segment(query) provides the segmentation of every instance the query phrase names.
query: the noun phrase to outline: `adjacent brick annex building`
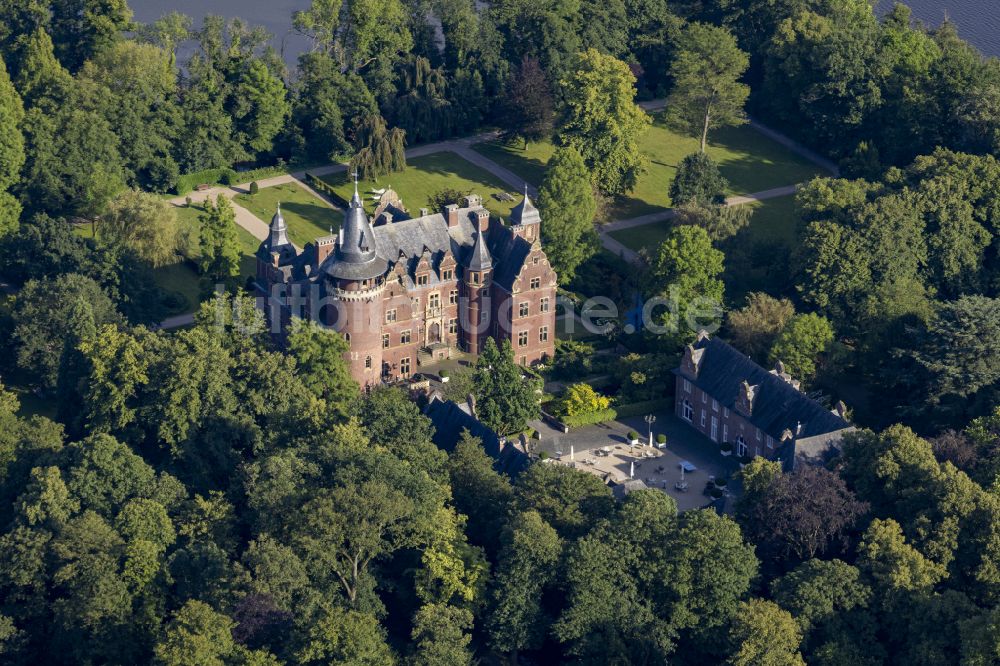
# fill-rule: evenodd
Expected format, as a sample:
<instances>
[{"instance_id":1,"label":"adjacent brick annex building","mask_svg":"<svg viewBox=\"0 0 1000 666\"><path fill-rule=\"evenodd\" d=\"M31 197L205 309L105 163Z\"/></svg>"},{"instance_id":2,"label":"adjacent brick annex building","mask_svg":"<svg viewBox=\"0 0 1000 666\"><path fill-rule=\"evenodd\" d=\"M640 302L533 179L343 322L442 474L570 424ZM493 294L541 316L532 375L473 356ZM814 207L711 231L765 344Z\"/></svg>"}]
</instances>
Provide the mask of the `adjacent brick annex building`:
<instances>
[{"instance_id":1,"label":"adjacent brick annex building","mask_svg":"<svg viewBox=\"0 0 1000 666\"><path fill-rule=\"evenodd\" d=\"M800 384L788 375L781 364L773 370L766 370L722 340L711 338L702 331L695 343L687 346L676 374L676 414L714 442L732 444L734 456L764 456L770 459L781 459L788 469L799 463L821 461L835 452L844 433L853 429L844 417L845 408L841 402L832 412L800 391Z\"/></svg>"},{"instance_id":2,"label":"adjacent brick annex building","mask_svg":"<svg viewBox=\"0 0 1000 666\"><path fill-rule=\"evenodd\" d=\"M280 208L271 221L269 237L262 242L257 253L257 284L274 302L280 300L283 320L292 315L314 318L342 333L349 342L351 373L363 387L411 376L420 363L450 356L452 348L478 354L487 337L511 342L516 360L525 366L554 355L556 276L541 246L539 213L526 195L512 211L509 225L489 214L478 195L465 196L464 207L453 204L434 214L422 208L418 217L411 218L393 191L384 192L370 222L356 187L339 234L322 237L300 251L291 244Z\"/></svg>"}]
</instances>

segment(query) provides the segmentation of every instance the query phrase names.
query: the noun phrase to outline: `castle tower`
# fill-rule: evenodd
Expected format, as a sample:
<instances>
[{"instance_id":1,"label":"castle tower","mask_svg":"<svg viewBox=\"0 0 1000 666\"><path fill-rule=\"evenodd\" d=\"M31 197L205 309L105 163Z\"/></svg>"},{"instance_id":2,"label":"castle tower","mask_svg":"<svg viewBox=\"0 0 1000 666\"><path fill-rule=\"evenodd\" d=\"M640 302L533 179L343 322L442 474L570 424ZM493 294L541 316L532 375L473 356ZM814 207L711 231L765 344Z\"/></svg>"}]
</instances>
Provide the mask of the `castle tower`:
<instances>
[{"instance_id":1,"label":"castle tower","mask_svg":"<svg viewBox=\"0 0 1000 666\"><path fill-rule=\"evenodd\" d=\"M522 237L529 242L533 243L540 240L540 213L530 200L527 190L527 185L525 185L524 192L524 198L519 204L512 209L510 218L512 231L517 235Z\"/></svg>"},{"instance_id":2,"label":"castle tower","mask_svg":"<svg viewBox=\"0 0 1000 666\"><path fill-rule=\"evenodd\" d=\"M378 383L382 376L382 345L381 328L383 321L383 292L387 261L376 254L374 234L357 189L357 176L355 172L355 190L337 240L333 260L325 263L327 293L333 302L324 315L324 323L333 327L347 338L350 346L349 359L352 375L363 387Z\"/></svg>"},{"instance_id":3,"label":"castle tower","mask_svg":"<svg viewBox=\"0 0 1000 666\"><path fill-rule=\"evenodd\" d=\"M477 220L474 245L469 255L463 281L463 288L465 299L465 311L461 314L460 319L466 352L479 353L485 340L488 335L491 315L490 296L491 279L493 270L492 257L487 246L482 223Z\"/></svg>"}]
</instances>

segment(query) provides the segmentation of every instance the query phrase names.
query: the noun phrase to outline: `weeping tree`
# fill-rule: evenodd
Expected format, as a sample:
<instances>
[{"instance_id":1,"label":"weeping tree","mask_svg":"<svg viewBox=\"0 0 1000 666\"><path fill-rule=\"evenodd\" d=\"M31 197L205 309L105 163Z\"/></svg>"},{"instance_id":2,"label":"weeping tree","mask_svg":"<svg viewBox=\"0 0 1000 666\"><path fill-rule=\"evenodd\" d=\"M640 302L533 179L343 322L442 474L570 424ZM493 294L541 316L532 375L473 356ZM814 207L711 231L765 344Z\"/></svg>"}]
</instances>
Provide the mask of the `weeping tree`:
<instances>
[{"instance_id":1,"label":"weeping tree","mask_svg":"<svg viewBox=\"0 0 1000 666\"><path fill-rule=\"evenodd\" d=\"M362 118L356 129L355 145L360 147L350 163L351 171L356 169L364 180L373 180L391 172L406 170L405 151L405 131L399 128L389 129L384 118L377 114L371 114Z\"/></svg>"}]
</instances>

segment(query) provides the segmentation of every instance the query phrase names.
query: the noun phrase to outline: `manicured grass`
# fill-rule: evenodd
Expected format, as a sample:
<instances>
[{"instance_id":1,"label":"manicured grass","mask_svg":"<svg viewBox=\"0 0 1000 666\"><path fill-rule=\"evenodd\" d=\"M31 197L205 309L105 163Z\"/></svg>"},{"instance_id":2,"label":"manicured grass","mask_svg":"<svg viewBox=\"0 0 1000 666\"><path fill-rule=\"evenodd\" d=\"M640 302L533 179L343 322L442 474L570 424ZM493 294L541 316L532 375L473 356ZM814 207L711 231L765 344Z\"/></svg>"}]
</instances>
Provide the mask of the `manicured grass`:
<instances>
[{"instance_id":1,"label":"manicured grass","mask_svg":"<svg viewBox=\"0 0 1000 666\"><path fill-rule=\"evenodd\" d=\"M370 190L390 187L398 193L411 215L416 216L421 207L430 207L429 198L442 189L452 189L480 195L486 208L496 215L506 217L521 198L516 196L514 201L506 202L498 200L494 195L513 190L491 174L451 152L441 152L409 160L405 171L389 174L376 181L361 181L358 186L364 197L366 209L371 211L374 206ZM353 183L345 171L321 177L334 188L338 195L349 200L353 193Z\"/></svg>"},{"instance_id":2,"label":"manicured grass","mask_svg":"<svg viewBox=\"0 0 1000 666\"><path fill-rule=\"evenodd\" d=\"M192 312L196 310L201 300L201 283L197 270L191 262L183 260L173 264L169 264L153 269L153 278L159 288L165 292L183 298L183 302L179 302L169 313L170 316Z\"/></svg>"},{"instance_id":3,"label":"manicured grass","mask_svg":"<svg viewBox=\"0 0 1000 666\"><path fill-rule=\"evenodd\" d=\"M755 211L749 227L718 245L726 255L724 279L727 302L734 307L741 305L747 293L754 291L765 291L774 295L792 295L793 286L788 262L797 245L801 227L794 205L794 195L766 200L754 205ZM659 246L671 226L671 220L610 232L613 238L635 251L645 250L650 257L655 257Z\"/></svg>"},{"instance_id":4,"label":"manicured grass","mask_svg":"<svg viewBox=\"0 0 1000 666\"><path fill-rule=\"evenodd\" d=\"M270 223L279 203L288 228L288 234L291 241L300 248L318 238L330 234L332 228L335 232L339 227L343 216L341 212L296 184L289 183L260 189L257 195L243 194L237 195L233 200L239 205L248 210L266 223Z\"/></svg>"},{"instance_id":5,"label":"manicured grass","mask_svg":"<svg viewBox=\"0 0 1000 666\"><path fill-rule=\"evenodd\" d=\"M502 166L525 178L532 185L539 187L543 181L547 164L555 150L555 146L550 142L529 142L526 147L520 143L508 145L497 142L487 142L475 144L473 149Z\"/></svg>"},{"instance_id":6,"label":"manicured grass","mask_svg":"<svg viewBox=\"0 0 1000 666\"><path fill-rule=\"evenodd\" d=\"M165 291L178 294L184 298L184 305L175 309L170 315L182 314L195 311L202 299L202 280L192 260L180 259L176 262L153 270L154 279L159 287ZM256 264L255 253L261 242L242 227L236 224L236 231L241 251L240 270L241 280L256 274ZM176 208L179 224L184 228L196 228L199 223L198 217L204 211L200 205L194 203L191 207L183 206Z\"/></svg>"},{"instance_id":7,"label":"manicured grass","mask_svg":"<svg viewBox=\"0 0 1000 666\"><path fill-rule=\"evenodd\" d=\"M805 181L823 172L817 166L747 126L715 130L710 134L708 153L719 165L723 175L730 183L729 194L745 194ZM633 191L615 201L609 212L610 219L627 219L659 211L671 205L668 191L679 163L684 157L698 150L698 140L671 129L658 118L641 142L643 154L648 158L648 168ZM495 143L475 144L474 149L505 167L525 177L536 186L544 179L544 166L554 150L550 143L530 143L527 150L521 150L519 145L505 146Z\"/></svg>"},{"instance_id":8,"label":"manicured grass","mask_svg":"<svg viewBox=\"0 0 1000 666\"><path fill-rule=\"evenodd\" d=\"M797 219L794 208L794 196L786 196L763 201L753 205L754 213L749 226L729 242L738 240L742 243L753 244L764 241L781 244L790 250L794 245L797 235ZM646 250L653 257L674 222L670 220L654 223L610 232L610 236L634 251Z\"/></svg>"}]
</instances>

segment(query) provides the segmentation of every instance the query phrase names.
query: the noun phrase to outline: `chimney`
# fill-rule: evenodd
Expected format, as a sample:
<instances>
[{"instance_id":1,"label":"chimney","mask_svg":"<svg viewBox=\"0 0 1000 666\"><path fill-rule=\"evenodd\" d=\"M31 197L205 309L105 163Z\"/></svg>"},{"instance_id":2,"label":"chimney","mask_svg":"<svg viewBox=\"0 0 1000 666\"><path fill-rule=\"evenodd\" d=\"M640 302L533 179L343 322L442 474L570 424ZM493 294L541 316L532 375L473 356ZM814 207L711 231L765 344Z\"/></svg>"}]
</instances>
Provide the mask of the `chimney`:
<instances>
[{"instance_id":1,"label":"chimney","mask_svg":"<svg viewBox=\"0 0 1000 666\"><path fill-rule=\"evenodd\" d=\"M486 233L489 227L490 215L489 211L484 208L480 208L475 212L476 218L476 229L482 233Z\"/></svg>"},{"instance_id":2,"label":"chimney","mask_svg":"<svg viewBox=\"0 0 1000 666\"><path fill-rule=\"evenodd\" d=\"M335 246L336 236L329 236L317 239L316 244L317 251L316 258L317 268L322 265L329 255L333 252Z\"/></svg>"},{"instance_id":3,"label":"chimney","mask_svg":"<svg viewBox=\"0 0 1000 666\"><path fill-rule=\"evenodd\" d=\"M835 413L842 418L846 420L847 418L847 413L848 409L845 403L841 400L836 403L835 408Z\"/></svg>"},{"instance_id":4,"label":"chimney","mask_svg":"<svg viewBox=\"0 0 1000 666\"><path fill-rule=\"evenodd\" d=\"M391 224L393 221L393 216L391 212L386 211L382 213L382 216L386 225Z\"/></svg>"},{"instance_id":5,"label":"chimney","mask_svg":"<svg viewBox=\"0 0 1000 666\"><path fill-rule=\"evenodd\" d=\"M444 209L444 215L447 221L448 228L453 228L457 226L459 221L458 208L457 204L447 204Z\"/></svg>"},{"instance_id":6,"label":"chimney","mask_svg":"<svg viewBox=\"0 0 1000 666\"><path fill-rule=\"evenodd\" d=\"M427 208L423 207L419 209L419 215L421 218L426 217L428 216L429 212Z\"/></svg>"},{"instance_id":7,"label":"chimney","mask_svg":"<svg viewBox=\"0 0 1000 666\"><path fill-rule=\"evenodd\" d=\"M280 259L280 253L272 251L271 254L272 264L275 268L279 267Z\"/></svg>"},{"instance_id":8,"label":"chimney","mask_svg":"<svg viewBox=\"0 0 1000 666\"><path fill-rule=\"evenodd\" d=\"M481 206L481 197L476 194L470 194L465 197L465 203L467 208L476 208Z\"/></svg>"}]
</instances>

